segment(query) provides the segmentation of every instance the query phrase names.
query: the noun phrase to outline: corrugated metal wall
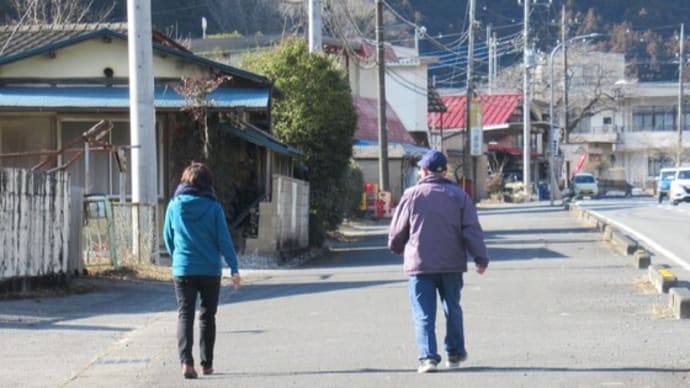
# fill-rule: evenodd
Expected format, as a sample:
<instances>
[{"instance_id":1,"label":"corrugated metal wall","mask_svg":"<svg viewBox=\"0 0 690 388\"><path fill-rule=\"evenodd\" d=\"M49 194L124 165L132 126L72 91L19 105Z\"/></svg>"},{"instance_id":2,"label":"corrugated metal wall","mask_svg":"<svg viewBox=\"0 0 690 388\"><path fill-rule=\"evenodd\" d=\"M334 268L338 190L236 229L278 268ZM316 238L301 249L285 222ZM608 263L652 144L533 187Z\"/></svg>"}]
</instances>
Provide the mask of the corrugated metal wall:
<instances>
[{"instance_id":1,"label":"corrugated metal wall","mask_svg":"<svg viewBox=\"0 0 690 388\"><path fill-rule=\"evenodd\" d=\"M35 172L19 169L0 169L0 281L10 279L70 273L69 250L70 220L70 187L69 174L64 172L53 173Z\"/></svg>"}]
</instances>

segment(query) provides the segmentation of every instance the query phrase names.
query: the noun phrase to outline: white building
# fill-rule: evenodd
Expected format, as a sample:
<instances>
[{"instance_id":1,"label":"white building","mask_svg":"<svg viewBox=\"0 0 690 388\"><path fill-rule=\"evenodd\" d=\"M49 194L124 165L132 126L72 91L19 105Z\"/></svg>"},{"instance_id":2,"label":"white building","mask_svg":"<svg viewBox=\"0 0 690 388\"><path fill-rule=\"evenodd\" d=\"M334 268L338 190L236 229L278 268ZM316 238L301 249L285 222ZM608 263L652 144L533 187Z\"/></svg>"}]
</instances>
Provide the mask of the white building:
<instances>
[{"instance_id":1,"label":"white building","mask_svg":"<svg viewBox=\"0 0 690 388\"><path fill-rule=\"evenodd\" d=\"M632 82L621 84L620 97L616 109L598 113L583 122L578 131L571 134L571 141L583 141L591 161L600 161L600 166L608 168L624 168L626 180L636 186L645 189L653 189L655 178L662 167L674 165L680 153L681 163L690 163L690 109L687 105L684 110L684 127L682 132L678 132L678 110L679 86L677 82Z\"/></svg>"}]
</instances>

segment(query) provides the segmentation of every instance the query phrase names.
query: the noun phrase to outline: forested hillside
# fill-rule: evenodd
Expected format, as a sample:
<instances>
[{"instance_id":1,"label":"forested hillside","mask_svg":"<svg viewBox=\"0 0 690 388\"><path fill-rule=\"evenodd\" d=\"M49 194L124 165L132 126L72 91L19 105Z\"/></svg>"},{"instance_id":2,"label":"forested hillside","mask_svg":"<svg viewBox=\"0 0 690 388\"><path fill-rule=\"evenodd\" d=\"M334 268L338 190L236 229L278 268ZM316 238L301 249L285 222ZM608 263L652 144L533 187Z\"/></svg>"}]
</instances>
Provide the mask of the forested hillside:
<instances>
[{"instance_id":1,"label":"forested hillside","mask_svg":"<svg viewBox=\"0 0 690 388\"><path fill-rule=\"evenodd\" d=\"M598 41L599 48L626 54L629 61L638 65L629 68L630 75L646 79L670 78L677 73L678 36L680 23L686 22L690 28L690 4L685 0L536 0L532 5L530 20L531 39L537 49L547 52L558 42L561 29L561 7L565 2L567 31L569 37L592 32L604 32L607 37ZM306 29L306 0L151 0L153 24L159 30L179 39L197 38L202 35L202 17L207 20L207 32L209 36L228 34L243 35L289 33L300 33ZM386 0L386 38L400 44L412 44L413 30L409 27L412 23L425 27L427 34L422 36L419 42L423 53L440 56L458 66L462 65L466 41L468 0ZM34 19L56 19L56 13L64 19L79 17L79 21L126 21L126 0L0 0L0 17L7 23L15 23L20 20L28 24ZM516 0L477 0L477 56L480 61L486 60L486 36L489 25L501 45L499 52L501 65L520 59L522 44L523 5ZM324 18L324 33L338 37L374 37L374 0L321 0ZM74 13L67 15L50 8L53 4L77 6ZM449 77L456 77L456 67L449 67ZM35 7L32 13L25 11L31 6Z\"/></svg>"}]
</instances>

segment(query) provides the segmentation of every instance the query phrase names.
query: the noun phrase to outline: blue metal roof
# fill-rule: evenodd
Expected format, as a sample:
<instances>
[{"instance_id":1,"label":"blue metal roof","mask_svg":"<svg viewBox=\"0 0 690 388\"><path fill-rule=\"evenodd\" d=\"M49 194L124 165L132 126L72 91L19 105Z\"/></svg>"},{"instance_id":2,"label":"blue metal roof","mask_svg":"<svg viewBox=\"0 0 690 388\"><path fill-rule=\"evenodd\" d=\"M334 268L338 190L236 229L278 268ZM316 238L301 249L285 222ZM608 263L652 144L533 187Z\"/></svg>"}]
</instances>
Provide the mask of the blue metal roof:
<instances>
[{"instance_id":1,"label":"blue metal roof","mask_svg":"<svg viewBox=\"0 0 690 388\"><path fill-rule=\"evenodd\" d=\"M31 108L94 108L129 109L129 87L107 87L99 86L97 87L22 87L0 88L0 107ZM210 106L221 108L268 108L269 100L269 89L218 88L209 94ZM155 87L154 100L155 109L178 109L185 107L185 99L171 87L165 86Z\"/></svg>"},{"instance_id":2,"label":"blue metal roof","mask_svg":"<svg viewBox=\"0 0 690 388\"><path fill-rule=\"evenodd\" d=\"M404 151L406 155L411 156L415 154L421 155L429 151L429 148L424 147L411 144L396 142L388 142L388 146L392 146L396 145L401 147ZM378 142L369 140L355 139L353 142L353 146L362 146L360 147L374 146L378 147Z\"/></svg>"}]
</instances>

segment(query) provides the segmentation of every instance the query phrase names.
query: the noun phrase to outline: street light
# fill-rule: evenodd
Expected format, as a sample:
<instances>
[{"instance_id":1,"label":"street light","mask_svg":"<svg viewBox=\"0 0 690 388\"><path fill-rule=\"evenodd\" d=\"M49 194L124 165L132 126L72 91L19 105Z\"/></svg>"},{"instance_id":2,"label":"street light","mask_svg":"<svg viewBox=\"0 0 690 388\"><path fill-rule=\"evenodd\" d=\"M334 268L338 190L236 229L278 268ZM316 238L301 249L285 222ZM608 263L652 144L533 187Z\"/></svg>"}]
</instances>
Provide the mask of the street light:
<instances>
[{"instance_id":1,"label":"street light","mask_svg":"<svg viewBox=\"0 0 690 388\"><path fill-rule=\"evenodd\" d=\"M556 186L554 166L554 156L558 149L558 139L555 135L554 112L554 80L553 59L556 52L565 45L573 41L581 39L583 40L595 38L604 36L604 34L598 33L592 33L584 35L576 36L568 39L557 44L552 50L549 57L550 85L550 93L549 116L550 123L549 128L549 147L550 155L549 159L550 179L550 205L554 205L554 190ZM564 85L564 93L567 93L567 85Z\"/></svg>"}]
</instances>

